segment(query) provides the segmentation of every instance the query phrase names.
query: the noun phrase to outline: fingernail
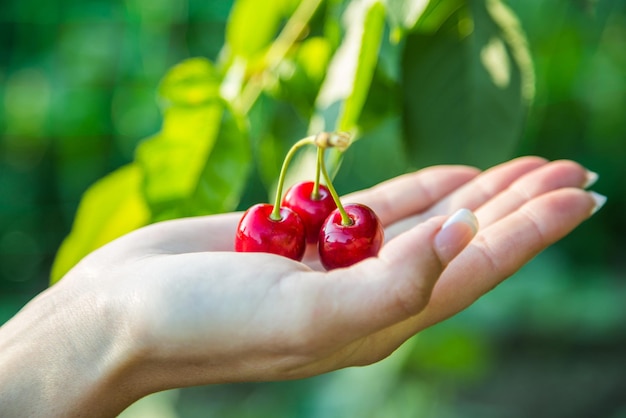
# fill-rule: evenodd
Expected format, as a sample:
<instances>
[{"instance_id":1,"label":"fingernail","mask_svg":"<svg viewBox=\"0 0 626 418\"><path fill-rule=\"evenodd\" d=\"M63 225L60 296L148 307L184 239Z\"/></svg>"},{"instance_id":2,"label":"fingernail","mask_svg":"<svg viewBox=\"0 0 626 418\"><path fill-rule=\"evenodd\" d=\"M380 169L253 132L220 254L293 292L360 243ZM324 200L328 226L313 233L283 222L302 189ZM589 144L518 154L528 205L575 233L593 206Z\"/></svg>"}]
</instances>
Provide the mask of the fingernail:
<instances>
[{"instance_id":1,"label":"fingernail","mask_svg":"<svg viewBox=\"0 0 626 418\"><path fill-rule=\"evenodd\" d=\"M592 198L595 204L591 211L590 216L593 215L603 207L607 200L607 197L603 195L593 191L590 191L589 194Z\"/></svg>"},{"instance_id":2,"label":"fingernail","mask_svg":"<svg viewBox=\"0 0 626 418\"><path fill-rule=\"evenodd\" d=\"M596 183L599 178L599 177L598 173L588 170L587 170L585 182L584 183L582 188L587 189Z\"/></svg>"},{"instance_id":3,"label":"fingernail","mask_svg":"<svg viewBox=\"0 0 626 418\"><path fill-rule=\"evenodd\" d=\"M469 209L460 209L448 218L435 238L435 246L439 256L443 263L447 263L453 259L469 242L478 231L478 221L475 215Z\"/></svg>"},{"instance_id":4,"label":"fingernail","mask_svg":"<svg viewBox=\"0 0 626 418\"><path fill-rule=\"evenodd\" d=\"M452 225L459 222L465 223L467 225L471 228L473 234L477 233L478 227L478 221L476 217L473 212L465 208L463 208L456 211L442 226L442 230L446 229Z\"/></svg>"}]
</instances>

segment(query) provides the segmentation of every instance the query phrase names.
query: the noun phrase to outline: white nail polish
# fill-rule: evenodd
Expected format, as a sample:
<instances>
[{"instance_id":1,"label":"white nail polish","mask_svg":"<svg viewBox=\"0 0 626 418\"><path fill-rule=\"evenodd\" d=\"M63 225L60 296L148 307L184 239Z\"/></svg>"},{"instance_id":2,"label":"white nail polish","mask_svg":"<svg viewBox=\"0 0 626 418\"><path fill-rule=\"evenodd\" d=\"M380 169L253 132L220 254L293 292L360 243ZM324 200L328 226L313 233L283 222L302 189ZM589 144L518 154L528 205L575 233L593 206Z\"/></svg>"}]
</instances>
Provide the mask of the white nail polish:
<instances>
[{"instance_id":1,"label":"white nail polish","mask_svg":"<svg viewBox=\"0 0 626 418\"><path fill-rule=\"evenodd\" d=\"M587 189L593 185L598 181L599 177L598 173L588 170L587 170L585 183L584 183L582 188Z\"/></svg>"},{"instance_id":2,"label":"white nail polish","mask_svg":"<svg viewBox=\"0 0 626 418\"><path fill-rule=\"evenodd\" d=\"M607 197L603 195L593 191L590 191L589 194L592 198L594 200L595 204L591 211L591 215L593 215L603 207L607 200Z\"/></svg>"},{"instance_id":3,"label":"white nail polish","mask_svg":"<svg viewBox=\"0 0 626 418\"><path fill-rule=\"evenodd\" d=\"M462 222L470 226L474 235L478 230L478 221L476 217L473 212L465 208L457 210L454 214L450 216L442 226L442 230L447 228L449 226L458 222Z\"/></svg>"}]
</instances>

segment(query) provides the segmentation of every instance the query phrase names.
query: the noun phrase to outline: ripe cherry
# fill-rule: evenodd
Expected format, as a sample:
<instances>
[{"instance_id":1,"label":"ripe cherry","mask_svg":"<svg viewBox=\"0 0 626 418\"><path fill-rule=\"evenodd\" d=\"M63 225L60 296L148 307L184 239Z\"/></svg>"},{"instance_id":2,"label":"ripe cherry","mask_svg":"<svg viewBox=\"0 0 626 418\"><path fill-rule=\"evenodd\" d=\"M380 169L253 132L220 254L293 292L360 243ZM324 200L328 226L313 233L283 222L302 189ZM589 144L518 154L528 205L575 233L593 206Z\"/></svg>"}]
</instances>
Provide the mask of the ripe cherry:
<instances>
[{"instance_id":1,"label":"ripe cherry","mask_svg":"<svg viewBox=\"0 0 626 418\"><path fill-rule=\"evenodd\" d=\"M293 206L299 208L303 214L309 210L317 195L321 196L320 201L326 205L327 191L330 191L332 200L336 205L339 200L331 184L328 189L321 187L319 181L320 170L324 170L326 181L331 182L323 166L323 150L328 147L336 147L341 150L345 150L350 142L350 135L343 133L322 133L304 138L296 142L290 149L285 157L279 176L274 205L266 204L257 204L248 209L241 218L237 228L235 240L235 250L239 252L267 252L282 255L298 261L302 260L306 247L307 240L305 223L298 213L286 206L281 204L283 187L287 168L296 151L303 146L312 144L318 146L318 167L314 185L303 200L294 198ZM317 218L323 216L315 211L315 218L306 215L306 222L317 222L308 229L313 232L318 230ZM286 202L291 202L292 198L287 198ZM327 214L331 209L323 211ZM347 219L344 212L343 219Z\"/></svg>"},{"instance_id":2,"label":"ripe cherry","mask_svg":"<svg viewBox=\"0 0 626 418\"><path fill-rule=\"evenodd\" d=\"M350 223L346 223L346 220L339 209L334 210L325 221L320 230L318 248L321 263L327 270L349 266L369 257L376 256L383 243L384 237L384 231L376 214L368 207L361 204L356 203L344 205L345 214L349 217Z\"/></svg>"},{"instance_id":3,"label":"ripe cherry","mask_svg":"<svg viewBox=\"0 0 626 418\"><path fill-rule=\"evenodd\" d=\"M306 239L308 243L317 243L319 234L321 226L327 217L336 207L336 205L330 192L326 186L319 184L317 194L315 191L315 182L309 181L297 183L290 187L283 198L282 206L287 207L298 213L305 225L306 233Z\"/></svg>"},{"instance_id":4,"label":"ripe cherry","mask_svg":"<svg viewBox=\"0 0 626 418\"><path fill-rule=\"evenodd\" d=\"M288 208L280 207L278 220L273 218L274 205L268 204L256 204L248 209L241 218L237 228L235 240L235 250L239 252L266 252L281 255L301 262L306 247L304 222L297 213Z\"/></svg>"}]
</instances>

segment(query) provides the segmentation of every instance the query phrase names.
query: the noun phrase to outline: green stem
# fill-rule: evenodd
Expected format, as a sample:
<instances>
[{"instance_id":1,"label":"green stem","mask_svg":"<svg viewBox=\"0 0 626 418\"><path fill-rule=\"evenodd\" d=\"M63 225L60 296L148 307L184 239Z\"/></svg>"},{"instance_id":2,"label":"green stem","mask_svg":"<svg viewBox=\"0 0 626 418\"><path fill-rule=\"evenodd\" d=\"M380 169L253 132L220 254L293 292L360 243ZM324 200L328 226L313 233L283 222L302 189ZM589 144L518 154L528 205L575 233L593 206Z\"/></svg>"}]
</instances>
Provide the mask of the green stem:
<instances>
[{"instance_id":1,"label":"green stem","mask_svg":"<svg viewBox=\"0 0 626 418\"><path fill-rule=\"evenodd\" d=\"M323 164L323 148L318 145L317 148L317 159L315 177L313 190L311 196L311 200L318 200L320 197L319 188L320 190L320 177L321 167Z\"/></svg>"},{"instance_id":2,"label":"green stem","mask_svg":"<svg viewBox=\"0 0 626 418\"><path fill-rule=\"evenodd\" d=\"M327 172L324 161L322 155L322 159L320 167L328 188L338 209L341 215L342 221L342 225L349 226L353 224L352 219L348 215L343 206L337 193Z\"/></svg>"},{"instance_id":3,"label":"green stem","mask_svg":"<svg viewBox=\"0 0 626 418\"><path fill-rule=\"evenodd\" d=\"M291 147L284 159L279 176L275 200L272 212L270 218L277 221L281 219L280 210L282 195L287 169L297 150L303 146L313 144L315 143L316 134L299 140Z\"/></svg>"}]
</instances>

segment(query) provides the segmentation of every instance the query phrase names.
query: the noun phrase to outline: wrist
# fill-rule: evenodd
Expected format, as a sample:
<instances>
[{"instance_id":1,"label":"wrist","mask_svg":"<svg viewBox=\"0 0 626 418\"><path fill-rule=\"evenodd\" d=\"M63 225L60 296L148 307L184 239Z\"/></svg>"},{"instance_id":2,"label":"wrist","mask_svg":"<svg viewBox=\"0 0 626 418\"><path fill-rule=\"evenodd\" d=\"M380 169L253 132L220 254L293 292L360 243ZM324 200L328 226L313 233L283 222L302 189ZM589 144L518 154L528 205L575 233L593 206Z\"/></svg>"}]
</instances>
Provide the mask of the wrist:
<instances>
[{"instance_id":1,"label":"wrist","mask_svg":"<svg viewBox=\"0 0 626 418\"><path fill-rule=\"evenodd\" d=\"M35 298L0 329L0 367L3 371L0 381L0 415L12 416L11 411L30 416L114 416L142 395L138 386L131 385L133 370L136 366L132 335L124 319L122 305L108 294L91 290L81 292L80 279L71 281L69 277Z\"/></svg>"}]
</instances>

